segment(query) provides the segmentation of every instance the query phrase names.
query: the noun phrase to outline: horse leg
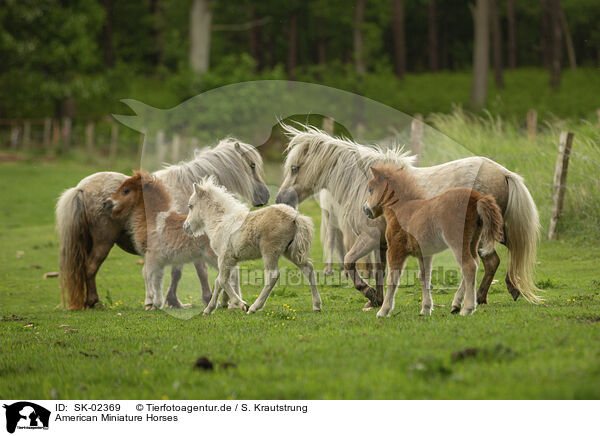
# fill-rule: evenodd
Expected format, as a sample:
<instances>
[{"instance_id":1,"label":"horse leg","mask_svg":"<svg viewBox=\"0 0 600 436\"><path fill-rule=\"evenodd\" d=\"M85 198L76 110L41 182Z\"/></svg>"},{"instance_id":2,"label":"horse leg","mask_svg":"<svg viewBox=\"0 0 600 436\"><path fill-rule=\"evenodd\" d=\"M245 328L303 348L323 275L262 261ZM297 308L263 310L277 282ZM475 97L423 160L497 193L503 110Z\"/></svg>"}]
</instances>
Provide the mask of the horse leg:
<instances>
[{"instance_id":1,"label":"horse leg","mask_svg":"<svg viewBox=\"0 0 600 436\"><path fill-rule=\"evenodd\" d=\"M498 255L495 250L485 256L480 255L484 268L484 275L480 283L477 293L477 304L487 304L487 295L495 274L497 270L500 263L500 259Z\"/></svg>"},{"instance_id":2,"label":"horse leg","mask_svg":"<svg viewBox=\"0 0 600 436\"><path fill-rule=\"evenodd\" d=\"M95 239L91 252L86 260L86 282L87 294L85 307L90 308L94 307L99 302L99 296L97 290L95 278L98 271L101 265L104 261L109 253L114 243L98 243Z\"/></svg>"},{"instance_id":3,"label":"horse leg","mask_svg":"<svg viewBox=\"0 0 600 436\"><path fill-rule=\"evenodd\" d=\"M229 259L227 259L220 261L219 268L219 274L215 283L215 290L209 303L209 304L204 311L204 314L211 314L216 308L219 295L222 289L228 294L231 301L229 305L229 309L237 308L241 308L245 311L248 306L235 292L231 286L229 281L231 276L232 270L236 264Z\"/></svg>"},{"instance_id":4,"label":"horse leg","mask_svg":"<svg viewBox=\"0 0 600 436\"><path fill-rule=\"evenodd\" d=\"M312 298L313 307L313 311L321 312L322 307L322 303L320 295L318 291L314 269L313 263L308 260L302 262L301 260L292 258L288 256L288 252L284 255L297 266L309 282Z\"/></svg>"},{"instance_id":5,"label":"horse leg","mask_svg":"<svg viewBox=\"0 0 600 436\"><path fill-rule=\"evenodd\" d=\"M383 304L377 314L377 317L389 317L391 312L394 308L395 304L395 294L406 262L407 256L406 254L399 250L388 246L387 259L389 270L387 280L387 292L384 299Z\"/></svg>"},{"instance_id":6,"label":"horse leg","mask_svg":"<svg viewBox=\"0 0 600 436\"><path fill-rule=\"evenodd\" d=\"M197 275L200 281L202 293L202 301L204 305L208 305L212 295L210 284L208 278L208 273L206 264L203 260L199 260L194 263Z\"/></svg>"},{"instance_id":7,"label":"horse leg","mask_svg":"<svg viewBox=\"0 0 600 436\"><path fill-rule=\"evenodd\" d=\"M384 299L384 291L385 275L387 264L387 246L380 246L376 253L375 258L377 261L375 264L377 269L375 270L376 292L376 299L378 306L382 304Z\"/></svg>"},{"instance_id":8,"label":"horse leg","mask_svg":"<svg viewBox=\"0 0 600 436\"><path fill-rule=\"evenodd\" d=\"M323 275L329 275L333 274L333 264L334 256L336 248L337 230L329 219L326 228L326 238L327 254L326 265L323 271Z\"/></svg>"},{"instance_id":9,"label":"horse leg","mask_svg":"<svg viewBox=\"0 0 600 436\"><path fill-rule=\"evenodd\" d=\"M453 299L451 311L454 314L460 312L461 307L464 299L465 291L465 283L464 278L463 278L460 283L459 287Z\"/></svg>"},{"instance_id":10,"label":"horse leg","mask_svg":"<svg viewBox=\"0 0 600 436\"><path fill-rule=\"evenodd\" d=\"M419 315L430 315L433 309L433 302L431 294L431 275L433 256L428 256L426 257L419 258L419 263L420 271L419 278L421 282L422 290L422 309Z\"/></svg>"},{"instance_id":11,"label":"horse leg","mask_svg":"<svg viewBox=\"0 0 600 436\"><path fill-rule=\"evenodd\" d=\"M338 256L339 261L339 265L338 265L341 271L344 271L343 262L345 254L343 239L343 235L341 231L337 228L335 231L336 238L335 236L335 250Z\"/></svg>"},{"instance_id":12,"label":"horse leg","mask_svg":"<svg viewBox=\"0 0 600 436\"><path fill-rule=\"evenodd\" d=\"M166 295L165 302L165 306L172 308L183 308L184 306L180 301L177 296L177 290L178 284L181 278L182 274L183 265L172 265L171 270L171 281Z\"/></svg>"},{"instance_id":13,"label":"horse leg","mask_svg":"<svg viewBox=\"0 0 600 436\"><path fill-rule=\"evenodd\" d=\"M510 261L507 268L507 273L505 277L505 281L508 291L512 297L515 302L521 294L521 292L518 287L514 284L510 278ZM508 244L506 228L504 230L504 239L500 242L508 248Z\"/></svg>"},{"instance_id":14,"label":"horse leg","mask_svg":"<svg viewBox=\"0 0 600 436\"><path fill-rule=\"evenodd\" d=\"M153 298L154 294L153 289L153 285L150 279L150 271L151 265L150 267L147 261L144 264L142 271L143 276L145 285L145 300L144 302L146 310L150 310L154 309L153 302Z\"/></svg>"},{"instance_id":15,"label":"horse leg","mask_svg":"<svg viewBox=\"0 0 600 436\"><path fill-rule=\"evenodd\" d=\"M461 316L470 315L476 310L476 302L475 289L477 269L477 261L473 258L467 258L463 260L461 267L463 274L463 279L465 283L465 296L463 308L460 312Z\"/></svg>"},{"instance_id":16,"label":"horse leg","mask_svg":"<svg viewBox=\"0 0 600 436\"><path fill-rule=\"evenodd\" d=\"M265 272L265 284L261 292L258 297L248 310L248 314L251 314L263 309L264 306L272 290L279 278L280 274L278 266L278 257L273 256L273 257L264 258Z\"/></svg>"},{"instance_id":17,"label":"horse leg","mask_svg":"<svg viewBox=\"0 0 600 436\"><path fill-rule=\"evenodd\" d=\"M377 301L376 296L376 292L360 275L357 270L356 265L357 260L376 248L379 248L380 241L365 233L361 233L352 246L344 258L344 267L353 283L354 287L366 297L371 302L371 306L374 307L380 305Z\"/></svg>"},{"instance_id":18,"label":"horse leg","mask_svg":"<svg viewBox=\"0 0 600 436\"><path fill-rule=\"evenodd\" d=\"M149 267L149 280L151 284L152 288L153 298L153 306L156 308L162 308L165 306L165 302L163 299L162 286L163 284L164 270L163 266L155 265Z\"/></svg>"}]
</instances>

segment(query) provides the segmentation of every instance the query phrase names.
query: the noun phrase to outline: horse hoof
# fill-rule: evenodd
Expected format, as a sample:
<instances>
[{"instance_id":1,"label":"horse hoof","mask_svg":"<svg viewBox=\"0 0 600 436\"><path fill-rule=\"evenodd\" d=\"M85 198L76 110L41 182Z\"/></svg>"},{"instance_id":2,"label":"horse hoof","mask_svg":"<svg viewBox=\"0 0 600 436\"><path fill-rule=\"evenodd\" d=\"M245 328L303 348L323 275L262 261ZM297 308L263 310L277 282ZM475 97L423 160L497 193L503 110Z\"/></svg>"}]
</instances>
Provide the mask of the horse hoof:
<instances>
[{"instance_id":1,"label":"horse hoof","mask_svg":"<svg viewBox=\"0 0 600 436\"><path fill-rule=\"evenodd\" d=\"M451 310L451 314L456 314L460 312L460 307L453 306Z\"/></svg>"},{"instance_id":2,"label":"horse hoof","mask_svg":"<svg viewBox=\"0 0 600 436\"><path fill-rule=\"evenodd\" d=\"M464 309L460 311L460 315L463 316L467 316L472 315L475 311L475 309L466 309L462 308Z\"/></svg>"},{"instance_id":3,"label":"horse hoof","mask_svg":"<svg viewBox=\"0 0 600 436\"><path fill-rule=\"evenodd\" d=\"M478 299L480 298L477 299L477 304L480 305L484 304L488 304L487 298Z\"/></svg>"},{"instance_id":4,"label":"horse hoof","mask_svg":"<svg viewBox=\"0 0 600 436\"><path fill-rule=\"evenodd\" d=\"M326 276L328 276L333 274L333 270L331 268L327 268L323 270L323 274Z\"/></svg>"},{"instance_id":5,"label":"horse hoof","mask_svg":"<svg viewBox=\"0 0 600 436\"><path fill-rule=\"evenodd\" d=\"M365 306L361 309L366 312L366 311L370 311L376 308L376 306L370 301L369 301L364 305Z\"/></svg>"},{"instance_id":6,"label":"horse hoof","mask_svg":"<svg viewBox=\"0 0 600 436\"><path fill-rule=\"evenodd\" d=\"M146 304L145 306L145 310L147 311L154 310L155 308L153 304Z\"/></svg>"},{"instance_id":7,"label":"horse hoof","mask_svg":"<svg viewBox=\"0 0 600 436\"><path fill-rule=\"evenodd\" d=\"M510 293L513 298L514 302L515 300L516 302L520 295L520 292L517 290L512 290Z\"/></svg>"},{"instance_id":8,"label":"horse hoof","mask_svg":"<svg viewBox=\"0 0 600 436\"><path fill-rule=\"evenodd\" d=\"M389 312L385 312L381 309L380 309L377 314L376 317L379 318L385 318L390 316Z\"/></svg>"}]
</instances>

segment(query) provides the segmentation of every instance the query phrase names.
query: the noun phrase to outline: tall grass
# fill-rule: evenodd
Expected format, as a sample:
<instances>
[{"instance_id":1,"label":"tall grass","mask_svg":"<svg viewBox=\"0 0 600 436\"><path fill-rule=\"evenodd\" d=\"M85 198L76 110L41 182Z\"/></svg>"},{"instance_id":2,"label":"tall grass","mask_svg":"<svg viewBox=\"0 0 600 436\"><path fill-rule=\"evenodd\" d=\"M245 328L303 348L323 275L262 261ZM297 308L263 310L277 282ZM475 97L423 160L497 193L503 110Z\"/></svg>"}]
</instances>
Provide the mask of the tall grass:
<instances>
[{"instance_id":1,"label":"tall grass","mask_svg":"<svg viewBox=\"0 0 600 436\"><path fill-rule=\"evenodd\" d=\"M488 157L523 176L528 187L539 209L542 227L546 232L550 217L553 176L558 152L559 135L561 131L569 131L575 134L570 158L564 207L558 230L561 237L597 238L600 234L600 125L585 120L573 121L554 120L538 126L538 132L534 139L528 138L523 124L507 121L489 114L482 116L471 115L459 109L450 114L432 114L427 119L428 123L466 148L474 154Z\"/></svg>"}]
</instances>

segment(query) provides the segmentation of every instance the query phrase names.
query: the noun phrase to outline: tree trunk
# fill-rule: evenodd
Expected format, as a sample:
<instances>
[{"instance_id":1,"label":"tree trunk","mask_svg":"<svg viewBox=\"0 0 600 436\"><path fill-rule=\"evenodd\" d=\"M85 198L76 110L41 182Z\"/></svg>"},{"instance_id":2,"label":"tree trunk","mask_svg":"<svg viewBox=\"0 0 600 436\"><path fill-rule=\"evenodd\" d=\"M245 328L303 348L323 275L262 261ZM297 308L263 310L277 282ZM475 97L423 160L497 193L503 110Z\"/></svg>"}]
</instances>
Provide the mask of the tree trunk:
<instances>
[{"instance_id":1,"label":"tree trunk","mask_svg":"<svg viewBox=\"0 0 600 436\"><path fill-rule=\"evenodd\" d=\"M489 5L488 0L477 0L476 5L472 7L472 11L474 23L474 38L473 61L473 75L470 102L470 106L474 109L481 109L485 104L487 96L487 88L489 65Z\"/></svg>"},{"instance_id":2,"label":"tree trunk","mask_svg":"<svg viewBox=\"0 0 600 436\"><path fill-rule=\"evenodd\" d=\"M429 67L432 72L438 71L439 67L438 48L438 33L437 10L435 0L430 0L428 7L428 41L429 63Z\"/></svg>"},{"instance_id":3,"label":"tree trunk","mask_svg":"<svg viewBox=\"0 0 600 436\"><path fill-rule=\"evenodd\" d=\"M114 49L112 41L112 26L111 22L112 8L112 0L103 0L103 5L105 12L105 17L102 31L103 37L103 41L104 57L106 66L110 67L114 67L115 58Z\"/></svg>"},{"instance_id":4,"label":"tree trunk","mask_svg":"<svg viewBox=\"0 0 600 436\"><path fill-rule=\"evenodd\" d=\"M250 54L256 62L256 70L261 71L264 67L264 61L262 37L262 30L260 24L255 26L250 26L248 30L248 39ZM253 4L249 4L247 8L249 22L255 22L259 19L255 8Z\"/></svg>"},{"instance_id":5,"label":"tree trunk","mask_svg":"<svg viewBox=\"0 0 600 436\"><path fill-rule=\"evenodd\" d=\"M515 0L507 0L508 41L508 67L512 69L516 68L517 64L517 50L516 27L515 4Z\"/></svg>"},{"instance_id":6,"label":"tree trunk","mask_svg":"<svg viewBox=\"0 0 600 436\"><path fill-rule=\"evenodd\" d=\"M202 73L206 72L209 68L212 13L210 8L211 4L211 0L193 0L190 12L190 47L189 58L191 67L195 72Z\"/></svg>"},{"instance_id":7,"label":"tree trunk","mask_svg":"<svg viewBox=\"0 0 600 436\"><path fill-rule=\"evenodd\" d=\"M288 76L291 80L295 80L295 71L297 60L297 24L298 14L296 10L294 10L291 15L290 18L288 34L288 49L287 66Z\"/></svg>"},{"instance_id":8,"label":"tree trunk","mask_svg":"<svg viewBox=\"0 0 600 436\"><path fill-rule=\"evenodd\" d=\"M393 29L395 53L395 71L398 78L402 79L405 72L406 64L405 42L404 23L404 15L403 0L394 0L393 23Z\"/></svg>"},{"instance_id":9,"label":"tree trunk","mask_svg":"<svg viewBox=\"0 0 600 436\"><path fill-rule=\"evenodd\" d=\"M562 30L565 35L565 39L567 51L570 67L572 70L576 70L576 59L574 46L569 27L566 17L561 7L560 14L561 26Z\"/></svg>"},{"instance_id":10,"label":"tree trunk","mask_svg":"<svg viewBox=\"0 0 600 436\"><path fill-rule=\"evenodd\" d=\"M540 0L541 22L541 37L540 44L542 65L546 68L550 69L552 61L552 32L550 4L551 0Z\"/></svg>"},{"instance_id":11,"label":"tree trunk","mask_svg":"<svg viewBox=\"0 0 600 436\"><path fill-rule=\"evenodd\" d=\"M163 42L164 24L163 9L160 0L150 0L150 10L152 18L151 35L154 42L154 65L159 66L163 64L164 56L164 40Z\"/></svg>"},{"instance_id":12,"label":"tree trunk","mask_svg":"<svg viewBox=\"0 0 600 436\"><path fill-rule=\"evenodd\" d=\"M553 89L559 89L560 84L562 49L562 37L560 15L560 0L550 0L550 14L552 35L551 46L550 83Z\"/></svg>"},{"instance_id":13,"label":"tree trunk","mask_svg":"<svg viewBox=\"0 0 600 436\"><path fill-rule=\"evenodd\" d=\"M317 63L320 65L324 65L327 61L326 39L323 33L324 28L323 23L323 17L316 17L317 33Z\"/></svg>"},{"instance_id":14,"label":"tree trunk","mask_svg":"<svg viewBox=\"0 0 600 436\"><path fill-rule=\"evenodd\" d=\"M497 0L489 0L490 14L490 19L492 27L493 43L493 57L494 77L496 85L500 90L504 88L503 72L502 43L502 33L500 21L500 17L497 5Z\"/></svg>"},{"instance_id":15,"label":"tree trunk","mask_svg":"<svg viewBox=\"0 0 600 436\"><path fill-rule=\"evenodd\" d=\"M354 57L356 72L360 75L366 74L366 68L364 48L364 40L363 29L366 0L356 0L355 6L354 29L353 35L354 45Z\"/></svg>"}]
</instances>

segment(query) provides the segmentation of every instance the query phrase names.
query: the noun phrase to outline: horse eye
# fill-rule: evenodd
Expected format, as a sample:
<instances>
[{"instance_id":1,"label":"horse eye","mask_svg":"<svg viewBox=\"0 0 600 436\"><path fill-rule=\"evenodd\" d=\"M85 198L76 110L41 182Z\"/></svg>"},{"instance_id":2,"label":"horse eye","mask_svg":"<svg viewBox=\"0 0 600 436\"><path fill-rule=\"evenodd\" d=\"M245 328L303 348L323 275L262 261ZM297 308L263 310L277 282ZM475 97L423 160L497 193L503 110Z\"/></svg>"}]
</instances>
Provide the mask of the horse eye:
<instances>
[{"instance_id":1,"label":"horse eye","mask_svg":"<svg viewBox=\"0 0 600 436\"><path fill-rule=\"evenodd\" d=\"M294 174L298 173L299 169L299 166L293 165L291 168L291 173Z\"/></svg>"},{"instance_id":2,"label":"horse eye","mask_svg":"<svg viewBox=\"0 0 600 436\"><path fill-rule=\"evenodd\" d=\"M125 195L129 194L130 190L126 188L122 190L124 196Z\"/></svg>"},{"instance_id":3,"label":"horse eye","mask_svg":"<svg viewBox=\"0 0 600 436\"><path fill-rule=\"evenodd\" d=\"M193 208L193 205L192 204L188 204L189 211L190 210L194 209Z\"/></svg>"},{"instance_id":4,"label":"horse eye","mask_svg":"<svg viewBox=\"0 0 600 436\"><path fill-rule=\"evenodd\" d=\"M255 169L256 166L255 163L251 163L250 165L251 169Z\"/></svg>"},{"instance_id":5,"label":"horse eye","mask_svg":"<svg viewBox=\"0 0 600 436\"><path fill-rule=\"evenodd\" d=\"M369 185L368 190L369 194L372 194L374 190L372 186L371 188Z\"/></svg>"}]
</instances>

